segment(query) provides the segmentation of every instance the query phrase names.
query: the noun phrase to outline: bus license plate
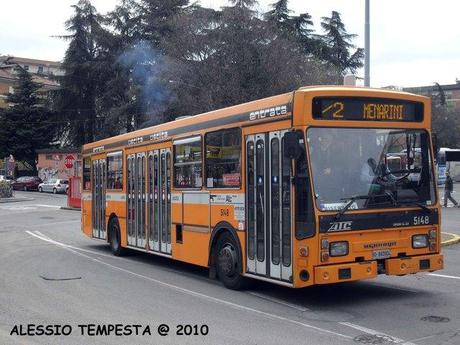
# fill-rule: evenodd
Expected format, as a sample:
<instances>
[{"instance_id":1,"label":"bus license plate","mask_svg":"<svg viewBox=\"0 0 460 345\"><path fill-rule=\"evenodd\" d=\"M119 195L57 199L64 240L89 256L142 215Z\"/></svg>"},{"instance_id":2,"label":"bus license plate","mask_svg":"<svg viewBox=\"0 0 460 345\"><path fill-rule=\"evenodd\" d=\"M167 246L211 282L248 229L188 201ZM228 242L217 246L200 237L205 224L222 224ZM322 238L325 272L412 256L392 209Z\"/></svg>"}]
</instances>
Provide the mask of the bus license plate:
<instances>
[{"instance_id":1,"label":"bus license plate","mask_svg":"<svg viewBox=\"0 0 460 345\"><path fill-rule=\"evenodd\" d=\"M389 250L374 250L372 253L372 258L375 259L383 259L390 258L391 256L391 251Z\"/></svg>"}]
</instances>

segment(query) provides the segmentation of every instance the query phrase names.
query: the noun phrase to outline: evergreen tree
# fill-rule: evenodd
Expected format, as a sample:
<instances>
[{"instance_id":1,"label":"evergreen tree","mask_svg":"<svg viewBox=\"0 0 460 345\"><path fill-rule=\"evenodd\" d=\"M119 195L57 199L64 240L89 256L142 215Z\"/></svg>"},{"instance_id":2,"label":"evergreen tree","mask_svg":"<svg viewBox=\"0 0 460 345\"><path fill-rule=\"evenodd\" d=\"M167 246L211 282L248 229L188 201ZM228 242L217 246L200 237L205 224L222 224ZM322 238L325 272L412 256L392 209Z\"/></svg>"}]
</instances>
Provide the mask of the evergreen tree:
<instances>
[{"instance_id":1,"label":"evergreen tree","mask_svg":"<svg viewBox=\"0 0 460 345\"><path fill-rule=\"evenodd\" d=\"M344 71L357 69L362 58L349 52L354 48L349 41L355 36L347 34L338 14L333 13L334 20L322 22L327 34L320 39L313 33L311 16L307 13L292 16L287 0L278 0L263 17L255 10L256 0L230 0L230 5L217 11L194 4L189 5L189 0L121 0L118 6L106 16L100 16L88 0L81 0L74 7L74 14L67 24L69 45L63 66L67 74L62 78L58 107L68 118L69 142L77 145L172 119L177 116L194 114L288 91L303 85L336 83Z\"/></svg>"},{"instance_id":2,"label":"evergreen tree","mask_svg":"<svg viewBox=\"0 0 460 345\"><path fill-rule=\"evenodd\" d=\"M288 0L279 0L271 5L272 9L265 13L265 19L277 28L281 35L283 37L298 43L304 53L308 55L315 53L318 50L317 47L320 41L313 36L313 22L310 14L304 13L297 16L291 16L291 11L288 7Z\"/></svg>"},{"instance_id":3,"label":"evergreen tree","mask_svg":"<svg viewBox=\"0 0 460 345\"><path fill-rule=\"evenodd\" d=\"M135 4L137 16L139 22L138 29L143 40L149 42L154 49L162 49L164 42L169 40L174 34L174 27L173 23L174 19L184 8L188 4L189 0L138 0Z\"/></svg>"},{"instance_id":4,"label":"evergreen tree","mask_svg":"<svg viewBox=\"0 0 460 345\"><path fill-rule=\"evenodd\" d=\"M127 132L145 125L145 120L150 125L170 119L166 114L171 102L171 87L168 76L169 72L169 57L174 55L177 50L172 42L176 42L176 19L186 8L189 0L170 0L166 1L150 0L124 0L115 10L108 15L108 23L115 28L115 43L112 48L112 53L116 60L111 65L114 72L109 82L112 87L108 88L101 97L105 105L113 104L108 110L106 118L110 121L117 118L123 122Z\"/></svg>"},{"instance_id":5,"label":"evergreen tree","mask_svg":"<svg viewBox=\"0 0 460 345\"><path fill-rule=\"evenodd\" d=\"M435 135L436 139L435 146L438 148L443 147L456 148L460 148L460 121L455 110L450 108L446 106L437 105L433 103L432 106L432 130Z\"/></svg>"},{"instance_id":6,"label":"evergreen tree","mask_svg":"<svg viewBox=\"0 0 460 345\"><path fill-rule=\"evenodd\" d=\"M320 55L323 60L330 64L335 71L336 82L341 85L343 75L347 72L355 73L357 69L361 68L363 65L364 51L361 47L352 52L355 47L351 42L357 35L347 33L345 25L342 21L339 13L335 11L332 11L331 17L322 17L321 27L325 32L324 36L321 37L323 43L321 47Z\"/></svg>"},{"instance_id":7,"label":"evergreen tree","mask_svg":"<svg viewBox=\"0 0 460 345\"><path fill-rule=\"evenodd\" d=\"M62 67L65 71L65 75L60 78L61 88L57 103L57 109L67 116L70 143L78 147L85 143L93 141L98 137L97 132L103 129L97 110L97 91L104 83L110 72L110 67L104 59L102 42L105 32L102 26L102 18L88 0L80 0L77 5L72 6L75 14L66 22L66 28L71 34L60 37L69 41L69 46L66 52Z\"/></svg>"},{"instance_id":8,"label":"evergreen tree","mask_svg":"<svg viewBox=\"0 0 460 345\"><path fill-rule=\"evenodd\" d=\"M7 156L8 154L9 149L7 148L9 140L8 135L9 137L9 132L7 127L6 124L7 122L6 117L6 113L4 109L0 108L0 156L0 160Z\"/></svg>"},{"instance_id":9,"label":"evergreen tree","mask_svg":"<svg viewBox=\"0 0 460 345\"><path fill-rule=\"evenodd\" d=\"M12 154L17 161L22 161L31 169L36 171L35 163L36 155L35 150L49 147L55 138L56 119L54 114L45 106L45 101L40 94L40 85L34 82L30 74L19 65L15 70L18 76L18 83L14 88L14 92L8 95L7 100L12 106L5 110L0 114L2 125L0 129L0 157L4 157Z\"/></svg>"}]
</instances>

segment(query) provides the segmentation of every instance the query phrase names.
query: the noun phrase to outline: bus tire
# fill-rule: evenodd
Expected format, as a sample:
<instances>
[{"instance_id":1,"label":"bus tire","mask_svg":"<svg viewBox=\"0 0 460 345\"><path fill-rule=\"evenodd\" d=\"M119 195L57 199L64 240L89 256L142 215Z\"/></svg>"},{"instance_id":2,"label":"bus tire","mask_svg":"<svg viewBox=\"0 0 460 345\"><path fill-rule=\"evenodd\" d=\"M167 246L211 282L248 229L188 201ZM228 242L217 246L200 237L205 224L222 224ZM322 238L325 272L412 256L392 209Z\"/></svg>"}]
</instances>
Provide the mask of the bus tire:
<instances>
[{"instance_id":1,"label":"bus tire","mask_svg":"<svg viewBox=\"0 0 460 345\"><path fill-rule=\"evenodd\" d=\"M245 287L245 279L242 275L242 268L241 251L233 237L229 232L225 231L217 240L215 254L215 261L218 278L221 280L225 287L235 290L241 289Z\"/></svg>"},{"instance_id":2,"label":"bus tire","mask_svg":"<svg viewBox=\"0 0 460 345\"><path fill-rule=\"evenodd\" d=\"M109 224L109 240L110 246L112 253L116 256L122 256L126 253L124 249L121 245L121 236L119 223L117 218L115 217L114 217L110 219Z\"/></svg>"}]
</instances>

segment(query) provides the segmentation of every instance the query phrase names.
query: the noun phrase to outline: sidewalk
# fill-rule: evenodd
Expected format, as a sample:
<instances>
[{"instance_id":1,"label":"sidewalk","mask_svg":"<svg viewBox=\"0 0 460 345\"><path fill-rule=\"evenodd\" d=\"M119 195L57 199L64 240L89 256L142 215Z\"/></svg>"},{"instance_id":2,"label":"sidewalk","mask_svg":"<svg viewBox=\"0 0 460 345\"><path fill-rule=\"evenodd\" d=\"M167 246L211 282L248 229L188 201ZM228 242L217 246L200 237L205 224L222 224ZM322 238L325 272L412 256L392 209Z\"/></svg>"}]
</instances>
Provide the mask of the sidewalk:
<instances>
[{"instance_id":1,"label":"sidewalk","mask_svg":"<svg viewBox=\"0 0 460 345\"><path fill-rule=\"evenodd\" d=\"M3 203L21 202L22 201L31 201L35 200L34 198L16 197L13 197L9 198L0 198L0 204Z\"/></svg>"}]
</instances>

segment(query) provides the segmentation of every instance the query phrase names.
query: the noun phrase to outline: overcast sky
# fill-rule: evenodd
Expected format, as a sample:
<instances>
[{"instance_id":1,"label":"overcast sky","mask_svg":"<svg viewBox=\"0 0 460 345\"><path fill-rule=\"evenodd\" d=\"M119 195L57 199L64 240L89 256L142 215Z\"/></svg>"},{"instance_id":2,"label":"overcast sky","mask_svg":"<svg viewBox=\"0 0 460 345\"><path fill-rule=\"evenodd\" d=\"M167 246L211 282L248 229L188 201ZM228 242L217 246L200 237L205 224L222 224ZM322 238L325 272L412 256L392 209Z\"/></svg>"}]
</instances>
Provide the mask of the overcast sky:
<instances>
[{"instance_id":1,"label":"overcast sky","mask_svg":"<svg viewBox=\"0 0 460 345\"><path fill-rule=\"evenodd\" d=\"M432 85L435 81L444 84L453 84L460 75L460 3L455 0L434 1L430 0L371 0L371 86L378 87L390 85L405 86ZM51 36L65 34L64 23L72 14L71 6L77 0L2 0L0 15L0 56L5 54L25 57L61 61L63 58L67 43ZM332 9L340 12L348 32L358 34L355 44L360 47L364 47L364 0L289 0L289 6L296 13L308 12L312 15L317 31L321 32L319 24L321 17L330 15ZM118 0L92 0L93 4L100 12L104 13L114 8ZM228 3L224 0L201 0L202 6L218 8ZM265 12L274 0L259 0L259 8ZM363 76L363 71L359 71L359 76Z\"/></svg>"}]
</instances>

